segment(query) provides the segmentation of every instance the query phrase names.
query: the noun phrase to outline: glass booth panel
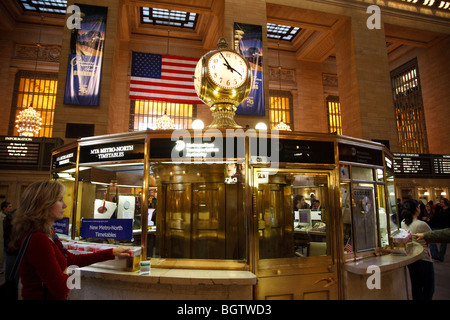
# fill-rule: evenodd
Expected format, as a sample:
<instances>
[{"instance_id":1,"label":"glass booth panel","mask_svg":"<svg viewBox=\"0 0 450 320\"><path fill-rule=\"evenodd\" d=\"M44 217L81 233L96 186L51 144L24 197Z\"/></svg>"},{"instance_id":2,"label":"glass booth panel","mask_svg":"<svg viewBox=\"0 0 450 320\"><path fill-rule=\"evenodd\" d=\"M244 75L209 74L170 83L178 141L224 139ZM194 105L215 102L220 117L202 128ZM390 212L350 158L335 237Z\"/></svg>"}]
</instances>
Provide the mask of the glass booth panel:
<instances>
[{"instance_id":1,"label":"glass booth panel","mask_svg":"<svg viewBox=\"0 0 450 320\"><path fill-rule=\"evenodd\" d=\"M370 250L377 247L377 225L375 201L375 194L374 185L361 183L353 183L352 206L352 211L354 236L356 251L359 252Z\"/></svg>"},{"instance_id":2,"label":"glass booth panel","mask_svg":"<svg viewBox=\"0 0 450 320\"><path fill-rule=\"evenodd\" d=\"M388 220L389 218L386 204L385 189L385 185L376 185L377 189L378 211L379 226L380 236L380 242L381 240L380 246L383 247L389 245L389 233L390 235L389 228Z\"/></svg>"},{"instance_id":3,"label":"glass booth panel","mask_svg":"<svg viewBox=\"0 0 450 320\"><path fill-rule=\"evenodd\" d=\"M389 211L390 215L390 223L391 229L399 227L397 225L398 218L397 215L398 214L397 209L397 204L395 192L394 174L390 171L386 171L386 186L388 194Z\"/></svg>"},{"instance_id":4,"label":"glass booth panel","mask_svg":"<svg viewBox=\"0 0 450 320\"><path fill-rule=\"evenodd\" d=\"M257 189L257 208L259 243L259 258L263 259L320 256L330 255L330 237L327 225L329 218L329 178L327 174L309 174L286 172L280 172L271 175L267 172L260 171L256 172Z\"/></svg>"},{"instance_id":5,"label":"glass booth panel","mask_svg":"<svg viewBox=\"0 0 450 320\"><path fill-rule=\"evenodd\" d=\"M373 173L373 169L371 168L360 167L356 166L352 166L352 174L351 178L354 180L361 180L370 181L374 181Z\"/></svg>"},{"instance_id":6,"label":"glass booth panel","mask_svg":"<svg viewBox=\"0 0 450 320\"><path fill-rule=\"evenodd\" d=\"M156 208L156 247L152 257L165 258L243 260L246 256L246 229L245 206L244 171L241 166L234 163L228 164L162 164L155 164L151 167L157 186L158 201Z\"/></svg>"},{"instance_id":7,"label":"glass booth panel","mask_svg":"<svg viewBox=\"0 0 450 320\"><path fill-rule=\"evenodd\" d=\"M132 164L110 165L98 165L90 167L85 167L85 170L79 172L76 227L77 233L80 239L92 242L101 242L140 245L141 222L142 190L143 181L142 180L143 165L139 163Z\"/></svg>"},{"instance_id":8,"label":"glass booth panel","mask_svg":"<svg viewBox=\"0 0 450 320\"><path fill-rule=\"evenodd\" d=\"M350 183L340 183L341 198L342 218L343 225L344 247L344 251L347 255L347 253L353 253L353 239L352 224L351 201L351 196Z\"/></svg>"}]
</instances>

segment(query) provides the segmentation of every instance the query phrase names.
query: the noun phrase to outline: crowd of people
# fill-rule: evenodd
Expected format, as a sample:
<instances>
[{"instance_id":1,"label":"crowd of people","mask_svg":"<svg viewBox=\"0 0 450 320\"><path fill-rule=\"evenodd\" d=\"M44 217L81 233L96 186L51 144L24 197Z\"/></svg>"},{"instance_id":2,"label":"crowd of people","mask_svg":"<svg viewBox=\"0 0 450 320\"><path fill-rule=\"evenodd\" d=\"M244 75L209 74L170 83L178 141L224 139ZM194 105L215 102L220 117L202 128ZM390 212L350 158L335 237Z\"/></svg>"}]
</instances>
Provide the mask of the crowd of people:
<instances>
[{"instance_id":1,"label":"crowd of people","mask_svg":"<svg viewBox=\"0 0 450 320\"><path fill-rule=\"evenodd\" d=\"M88 255L74 255L64 249L52 227L54 221L61 219L66 205L63 199L65 189L63 185L56 181L42 181L30 185L25 191L17 211L13 209L12 204L6 201L1 204L0 219L0 272L5 272L6 279L10 276L11 268L23 240L27 235L31 235L29 248L19 269L19 273L23 284L22 294L24 299L66 299L68 294L66 284L67 276L64 272L67 266L73 264L84 266L100 261L112 259L116 256L128 256L128 249L124 246ZM421 201L410 199L402 203L398 198L398 217L401 227L411 231L416 241L423 246L422 258L408 266L411 279L413 299L431 300L434 292L434 277L433 260L443 261L450 235L450 209L449 200L442 197L436 205L431 201L425 204ZM294 199L294 210L302 209L321 210L320 201L311 194L311 205L307 204L303 196L297 195Z\"/></svg>"},{"instance_id":2,"label":"crowd of people","mask_svg":"<svg viewBox=\"0 0 450 320\"><path fill-rule=\"evenodd\" d=\"M416 201L418 205L420 211L417 220L425 222L431 230L441 230L445 229L450 228L450 201L446 198L441 198L438 203L434 204L434 202L430 200L428 203L424 204L422 200ZM434 243L430 243L430 251L431 257L435 260L443 262L445 256L447 245L444 241L439 247ZM401 204L400 199L397 199L398 210L400 221L404 220L403 214L404 204L408 202L402 203Z\"/></svg>"},{"instance_id":3,"label":"crowd of people","mask_svg":"<svg viewBox=\"0 0 450 320\"><path fill-rule=\"evenodd\" d=\"M431 300L434 292L434 271L433 260L444 261L450 230L450 212L449 201L445 198L441 198L438 204L435 205L431 200L425 205L422 201L417 201L413 199L409 199L402 203L399 198L397 202L398 208L398 217L401 223L401 228L408 230L412 233L414 238L423 247L421 259L413 263L408 265L411 282L413 300Z\"/></svg>"}]
</instances>

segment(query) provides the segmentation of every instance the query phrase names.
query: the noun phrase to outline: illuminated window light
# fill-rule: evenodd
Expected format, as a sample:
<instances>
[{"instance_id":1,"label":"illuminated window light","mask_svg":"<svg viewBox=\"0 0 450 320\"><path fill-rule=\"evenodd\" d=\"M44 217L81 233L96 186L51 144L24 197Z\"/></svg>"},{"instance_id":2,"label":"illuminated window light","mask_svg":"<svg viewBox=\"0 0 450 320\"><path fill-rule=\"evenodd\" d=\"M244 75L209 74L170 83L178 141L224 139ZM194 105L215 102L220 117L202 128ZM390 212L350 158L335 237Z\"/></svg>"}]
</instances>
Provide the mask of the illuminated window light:
<instances>
[{"instance_id":1,"label":"illuminated window light","mask_svg":"<svg viewBox=\"0 0 450 320\"><path fill-rule=\"evenodd\" d=\"M294 27L290 26L280 25L269 23L267 23L267 36L268 38L284 40L288 41L292 41L296 35L302 30L298 27Z\"/></svg>"},{"instance_id":2,"label":"illuminated window light","mask_svg":"<svg viewBox=\"0 0 450 320\"><path fill-rule=\"evenodd\" d=\"M67 2L66 0L48 0L44 1L34 0L17 0L23 8L28 11L40 12L60 14L66 14Z\"/></svg>"},{"instance_id":3,"label":"illuminated window light","mask_svg":"<svg viewBox=\"0 0 450 320\"><path fill-rule=\"evenodd\" d=\"M176 27L188 29L195 29L198 18L198 16L196 13L165 9L145 7L141 7L141 22L147 24Z\"/></svg>"},{"instance_id":4,"label":"illuminated window light","mask_svg":"<svg viewBox=\"0 0 450 320\"><path fill-rule=\"evenodd\" d=\"M417 0L401 0L410 4L415 4L416 6L420 6L445 10L450 10L450 1L446 1L440 0L441 1L431 0L421 0L420 2Z\"/></svg>"}]
</instances>

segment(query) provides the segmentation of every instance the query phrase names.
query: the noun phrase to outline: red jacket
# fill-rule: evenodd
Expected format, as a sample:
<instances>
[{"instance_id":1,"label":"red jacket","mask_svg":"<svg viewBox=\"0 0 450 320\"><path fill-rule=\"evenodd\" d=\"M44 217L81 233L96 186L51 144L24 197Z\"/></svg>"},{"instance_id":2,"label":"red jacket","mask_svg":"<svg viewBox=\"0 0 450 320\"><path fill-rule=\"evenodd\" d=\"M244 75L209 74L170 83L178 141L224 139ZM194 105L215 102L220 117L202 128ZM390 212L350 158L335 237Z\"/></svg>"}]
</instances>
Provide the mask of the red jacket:
<instances>
[{"instance_id":1,"label":"red jacket","mask_svg":"<svg viewBox=\"0 0 450 320\"><path fill-rule=\"evenodd\" d=\"M107 260L114 259L111 249L106 250L95 253L75 255L66 250L59 241L53 241L45 234L41 232L36 232L31 237L26 251L19 269L19 273L22 283L22 296L24 300L45 299L53 299L66 300L69 292L66 282L69 276L64 272L68 266L74 265L81 267Z\"/></svg>"}]
</instances>

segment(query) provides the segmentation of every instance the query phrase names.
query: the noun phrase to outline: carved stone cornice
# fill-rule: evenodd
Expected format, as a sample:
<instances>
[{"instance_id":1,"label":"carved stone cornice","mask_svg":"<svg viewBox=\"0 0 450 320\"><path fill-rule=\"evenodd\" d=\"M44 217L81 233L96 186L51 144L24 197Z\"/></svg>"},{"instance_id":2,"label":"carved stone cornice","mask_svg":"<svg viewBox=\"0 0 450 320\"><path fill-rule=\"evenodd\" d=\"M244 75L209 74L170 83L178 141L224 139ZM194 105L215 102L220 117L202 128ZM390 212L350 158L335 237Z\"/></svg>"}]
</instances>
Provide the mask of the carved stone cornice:
<instances>
[{"instance_id":1,"label":"carved stone cornice","mask_svg":"<svg viewBox=\"0 0 450 320\"><path fill-rule=\"evenodd\" d=\"M37 57L37 61L46 62L59 63L61 54L61 46L57 45L40 45L38 53L37 50L38 47L35 45L15 43L14 47L14 51L13 58L23 60L31 60L35 61Z\"/></svg>"},{"instance_id":2,"label":"carved stone cornice","mask_svg":"<svg viewBox=\"0 0 450 320\"><path fill-rule=\"evenodd\" d=\"M322 78L323 86L325 87L334 88L338 88L338 78L336 74L331 74L323 73Z\"/></svg>"},{"instance_id":3,"label":"carved stone cornice","mask_svg":"<svg viewBox=\"0 0 450 320\"><path fill-rule=\"evenodd\" d=\"M289 83L291 84L296 83L295 73L295 69L289 69L281 68L281 82L285 83ZM278 67L269 67L269 81L274 82L280 81L280 71Z\"/></svg>"}]
</instances>

